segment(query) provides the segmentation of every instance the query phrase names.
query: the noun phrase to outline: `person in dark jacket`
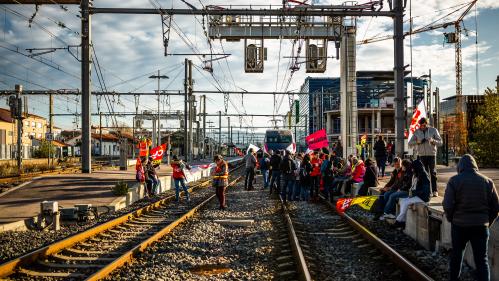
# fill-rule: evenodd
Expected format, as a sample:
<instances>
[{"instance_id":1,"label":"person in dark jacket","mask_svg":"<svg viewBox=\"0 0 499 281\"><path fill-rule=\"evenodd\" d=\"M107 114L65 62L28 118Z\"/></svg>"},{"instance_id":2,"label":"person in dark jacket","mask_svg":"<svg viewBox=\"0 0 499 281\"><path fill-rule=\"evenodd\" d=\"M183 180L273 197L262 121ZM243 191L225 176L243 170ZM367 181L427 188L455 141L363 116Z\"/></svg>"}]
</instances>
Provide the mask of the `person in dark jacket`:
<instances>
[{"instance_id":1,"label":"person in dark jacket","mask_svg":"<svg viewBox=\"0 0 499 281\"><path fill-rule=\"evenodd\" d=\"M393 162L393 166L394 168L392 172L389 180L381 190L380 188L380 195L377 200L375 204L374 210L375 216L375 220L379 219L383 212L384 207L389 198L390 195L397 191L400 187L402 180L403 173L401 170L401 162L400 158L396 157Z\"/></svg>"},{"instance_id":2,"label":"person in dark jacket","mask_svg":"<svg viewBox=\"0 0 499 281\"><path fill-rule=\"evenodd\" d=\"M257 161L257 159L254 151L253 148L249 148L248 152L243 159L245 163L245 190L252 190L253 188L253 181L255 176L255 172Z\"/></svg>"},{"instance_id":3,"label":"person in dark jacket","mask_svg":"<svg viewBox=\"0 0 499 281\"><path fill-rule=\"evenodd\" d=\"M447 219L451 224L452 250L450 264L450 280L458 280L460 274L463 257L466 245L469 241L472 247L474 259L477 271L478 280L490 280L490 273L487 254L487 247L489 236L489 226L493 224L498 215L499 209L499 202L498 195L492 180L479 173L477 165L474 158L471 155L467 154L462 156L458 164L457 169L458 174L449 179L445 192L443 203L445 214Z\"/></svg>"},{"instance_id":4,"label":"person in dark jacket","mask_svg":"<svg viewBox=\"0 0 499 281\"><path fill-rule=\"evenodd\" d=\"M313 167L310 161L310 156L309 154L305 154L303 158L303 160L300 166L300 170L299 175L301 187L301 200L308 201L309 199L311 187L311 177L310 175L313 169Z\"/></svg>"},{"instance_id":5,"label":"person in dark jacket","mask_svg":"<svg viewBox=\"0 0 499 281\"><path fill-rule=\"evenodd\" d=\"M270 163L269 154L265 152L264 152L262 156L259 161L259 167L262 175L263 183L263 188L261 189L266 189L269 185L269 173Z\"/></svg>"},{"instance_id":6,"label":"person in dark jacket","mask_svg":"<svg viewBox=\"0 0 499 281\"><path fill-rule=\"evenodd\" d=\"M403 174L401 176L401 181L397 185L390 187L395 191L384 197L386 203L384 209L384 215L379 219L382 220L386 218L390 218L395 219L395 213L397 201L401 198L407 198L409 195L409 189L411 188L413 177L412 167L412 163L409 159L404 159L401 164L401 170L398 172Z\"/></svg>"},{"instance_id":7,"label":"person in dark jacket","mask_svg":"<svg viewBox=\"0 0 499 281\"><path fill-rule=\"evenodd\" d=\"M271 178L270 181L270 194L272 194L274 189L280 190L280 179L281 181L280 165L282 158L280 154L280 151L276 150L278 151L274 151L274 152L270 159Z\"/></svg>"},{"instance_id":8,"label":"person in dark jacket","mask_svg":"<svg viewBox=\"0 0 499 281\"><path fill-rule=\"evenodd\" d=\"M425 203L429 202L430 198L430 192L431 188L430 177L428 173L425 169L423 163L419 160L415 160L412 164L413 178L411 188L409 191L409 197L405 198L400 201L400 212L396 219L394 227L400 227L405 228L406 215L409 205L417 203Z\"/></svg>"},{"instance_id":9,"label":"person in dark jacket","mask_svg":"<svg viewBox=\"0 0 499 281\"><path fill-rule=\"evenodd\" d=\"M363 177L363 183L361 187L358 192L358 196L363 196L367 195L369 187L377 187L379 184L377 174L377 168L373 160L369 158L368 158L365 163L365 167L366 169L365 173Z\"/></svg>"},{"instance_id":10,"label":"person in dark jacket","mask_svg":"<svg viewBox=\"0 0 499 281\"><path fill-rule=\"evenodd\" d=\"M292 158L292 155L290 151L286 151L283 160L281 161L280 168L281 176L283 183L281 193L282 200L285 202L288 200L292 201L292 195L295 179L294 170L295 172L296 167Z\"/></svg>"},{"instance_id":11,"label":"person in dark jacket","mask_svg":"<svg viewBox=\"0 0 499 281\"><path fill-rule=\"evenodd\" d=\"M381 177L385 177L385 170L387 158L387 152L386 143L383 139L383 136L380 135L375 143L373 148L375 152L374 154L376 161L377 166L379 170L379 174L377 174Z\"/></svg>"}]
</instances>

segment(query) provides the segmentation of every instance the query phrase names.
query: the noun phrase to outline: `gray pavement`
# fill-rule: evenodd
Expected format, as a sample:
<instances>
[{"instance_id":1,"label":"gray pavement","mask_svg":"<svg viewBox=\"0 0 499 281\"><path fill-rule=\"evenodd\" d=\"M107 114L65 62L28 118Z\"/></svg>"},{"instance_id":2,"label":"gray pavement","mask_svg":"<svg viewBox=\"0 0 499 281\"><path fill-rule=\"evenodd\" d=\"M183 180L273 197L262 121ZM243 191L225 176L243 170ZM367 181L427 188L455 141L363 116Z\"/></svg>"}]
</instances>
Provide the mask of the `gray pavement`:
<instances>
[{"instance_id":1,"label":"gray pavement","mask_svg":"<svg viewBox=\"0 0 499 281\"><path fill-rule=\"evenodd\" d=\"M8 223L23 220L35 216L39 213L39 203L46 200L51 201L59 201L59 206L66 207L71 207L75 204L91 204L95 206L108 205L120 196L114 196L110 189L120 180L131 183L135 181L135 168L130 166L128 171L108 170L95 171L90 174L66 174L46 176L36 179L25 185L4 195L0 195L0 224ZM160 175L166 175L171 173L171 168L163 164L158 171Z\"/></svg>"}]
</instances>

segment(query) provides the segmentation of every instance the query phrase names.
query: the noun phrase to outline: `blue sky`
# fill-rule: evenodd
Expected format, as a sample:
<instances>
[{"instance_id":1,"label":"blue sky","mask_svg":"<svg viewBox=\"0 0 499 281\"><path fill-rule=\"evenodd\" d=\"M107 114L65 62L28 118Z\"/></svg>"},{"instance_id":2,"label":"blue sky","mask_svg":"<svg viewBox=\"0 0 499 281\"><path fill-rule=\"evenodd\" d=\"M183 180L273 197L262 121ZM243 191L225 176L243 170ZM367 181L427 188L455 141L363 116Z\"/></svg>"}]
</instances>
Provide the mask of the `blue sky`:
<instances>
[{"instance_id":1,"label":"blue sky","mask_svg":"<svg viewBox=\"0 0 499 281\"><path fill-rule=\"evenodd\" d=\"M66 51L59 51L41 56L46 65L12 51L16 49L25 54L25 48L42 47L61 47L80 44L78 7L70 5L66 11L57 6L41 6L30 29L27 20L34 12L34 6L3 5L0 10L0 89L13 89L14 85L20 83L27 89L79 89L80 64ZM171 78L162 82L162 89L183 89L183 57L163 57L160 16L95 15L93 19L93 40L108 90L150 92L156 90L156 81L146 78L159 69ZM291 45L287 40L281 43L281 59L278 61L279 40L266 40L269 58L265 63L265 72L261 74L243 73L243 43L222 42L216 41L212 42L217 53L224 51L232 54L228 59L214 65L214 73L225 90L282 91L285 87L280 86L289 78L288 59L282 57L290 55ZM455 94L454 45L443 45L443 32L453 31L452 27L445 30L438 30L413 36L412 47L413 72L416 77L425 74L432 68L433 85L440 88L442 98ZM497 29L499 25L499 3L491 0L478 1L477 18L478 22L479 72L478 92L482 93L485 88L494 86L496 77L499 73L499 41ZM393 66L393 42L389 40L358 47L357 70L391 70ZM468 37L463 37L463 94L476 94L475 31L475 10L464 20L464 26L469 30ZM412 9L415 28L433 21L449 12L446 8L466 2L452 0L432 1L412 0ZM273 112L273 101L271 96L246 96L243 101L240 96L231 96L228 112L233 113L242 112L263 114ZM391 34L392 24L391 19L361 18L358 22L357 40L373 37L378 34ZM192 17L174 17L178 27L201 52L207 52L208 48L199 23ZM307 76L339 77L339 61L329 59L326 74L308 74L302 69L294 74L287 90L298 89ZM214 81L207 72L200 71L201 61L198 57L190 57L197 67L194 72L195 88L200 89L214 90ZM81 105L77 97L56 97L56 113L80 112ZM94 2L96 7L107 7L120 5L130 7L152 7L148 1L120 1L103 0ZM29 109L34 113L48 116L48 97L35 97L30 99ZM136 111L133 97L115 97L111 99L115 111ZM220 95L208 95L207 113L214 113L224 108L223 100ZM191 52L176 33L172 31L170 51L180 53ZM268 118L254 118L232 120L243 128L253 124L257 126L270 126ZM57 125L67 129L77 128L75 117L56 117ZM175 110L183 108L183 100L179 97L171 97L168 104L164 101L163 108ZM140 97L139 110L156 108L156 101L150 97ZM158 0L162 7L187 7L180 1L170 1ZM405 64L410 64L410 45L408 37L405 41ZM283 97L278 113L285 113L288 108L288 97ZM280 0L254 0L252 4L280 4ZM202 0L203 4L223 4L225 1L212 1ZM93 69L94 90L100 89ZM322 4L340 4L340 1L318 1ZM101 109L108 112L107 106L102 100ZM93 109L97 112L97 101L93 99ZM120 117L118 121L126 123L131 121ZM239 0L229 2L233 4L248 2ZM61 28L57 22L63 22L67 28ZM199 1L191 0L192 4L200 6ZM165 126L179 126L173 122ZM4 98L0 106L6 106ZM457 15L446 19L454 20ZM111 126L111 120L104 121ZM330 45L330 53L335 49ZM407 10L406 19L410 16Z\"/></svg>"}]
</instances>

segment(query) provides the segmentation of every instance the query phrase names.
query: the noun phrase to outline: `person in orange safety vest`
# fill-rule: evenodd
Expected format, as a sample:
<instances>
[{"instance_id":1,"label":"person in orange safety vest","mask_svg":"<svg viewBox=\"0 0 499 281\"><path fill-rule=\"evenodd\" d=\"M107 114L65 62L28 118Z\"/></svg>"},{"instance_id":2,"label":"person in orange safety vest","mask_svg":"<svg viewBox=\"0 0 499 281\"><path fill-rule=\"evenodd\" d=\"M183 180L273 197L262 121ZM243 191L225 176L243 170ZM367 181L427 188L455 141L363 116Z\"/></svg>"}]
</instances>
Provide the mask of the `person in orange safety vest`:
<instances>
[{"instance_id":1,"label":"person in orange safety vest","mask_svg":"<svg viewBox=\"0 0 499 281\"><path fill-rule=\"evenodd\" d=\"M222 159L224 158L220 155L217 155L213 158L216 165L212 172L212 185L216 190L216 195L219 201L219 210L225 210L227 206L225 200L225 191L228 185L229 170L227 162Z\"/></svg>"}]
</instances>

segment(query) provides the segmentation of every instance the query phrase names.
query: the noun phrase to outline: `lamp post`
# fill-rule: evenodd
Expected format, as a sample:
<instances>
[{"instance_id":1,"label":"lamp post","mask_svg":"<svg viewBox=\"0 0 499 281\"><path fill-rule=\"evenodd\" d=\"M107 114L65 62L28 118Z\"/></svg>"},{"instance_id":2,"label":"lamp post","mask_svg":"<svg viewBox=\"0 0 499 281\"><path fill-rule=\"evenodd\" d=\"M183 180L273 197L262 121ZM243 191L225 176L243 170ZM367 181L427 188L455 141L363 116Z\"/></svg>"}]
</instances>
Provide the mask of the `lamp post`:
<instances>
[{"instance_id":1,"label":"lamp post","mask_svg":"<svg viewBox=\"0 0 499 281\"><path fill-rule=\"evenodd\" d=\"M169 77L165 75L160 75L160 70L158 70L157 73L157 75L153 75L149 76L149 78L158 80L158 97L158 104L157 102L158 110L157 119L158 119L157 127L157 131L158 137L157 135L157 140L153 140L153 145L155 141L156 142L156 146L161 144L161 137L160 118L160 80L163 79L169 79ZM154 118L153 121L154 123Z\"/></svg>"}]
</instances>

